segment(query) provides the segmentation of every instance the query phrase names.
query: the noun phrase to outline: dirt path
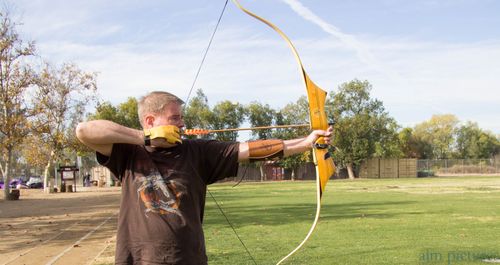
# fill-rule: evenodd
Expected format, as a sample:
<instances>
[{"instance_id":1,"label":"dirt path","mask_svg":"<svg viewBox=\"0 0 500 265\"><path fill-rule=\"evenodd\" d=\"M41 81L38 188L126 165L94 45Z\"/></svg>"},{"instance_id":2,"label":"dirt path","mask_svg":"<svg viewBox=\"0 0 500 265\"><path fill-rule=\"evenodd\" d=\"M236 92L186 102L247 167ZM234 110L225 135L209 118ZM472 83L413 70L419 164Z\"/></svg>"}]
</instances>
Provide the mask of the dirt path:
<instances>
[{"instance_id":1,"label":"dirt path","mask_svg":"<svg viewBox=\"0 0 500 265\"><path fill-rule=\"evenodd\" d=\"M41 190L21 190L21 201L5 201L0 199L0 265L11 264L92 264L110 244L114 244L113 239L116 232L116 221L120 199L120 188L95 189L80 189L77 193L43 194Z\"/></svg>"}]
</instances>

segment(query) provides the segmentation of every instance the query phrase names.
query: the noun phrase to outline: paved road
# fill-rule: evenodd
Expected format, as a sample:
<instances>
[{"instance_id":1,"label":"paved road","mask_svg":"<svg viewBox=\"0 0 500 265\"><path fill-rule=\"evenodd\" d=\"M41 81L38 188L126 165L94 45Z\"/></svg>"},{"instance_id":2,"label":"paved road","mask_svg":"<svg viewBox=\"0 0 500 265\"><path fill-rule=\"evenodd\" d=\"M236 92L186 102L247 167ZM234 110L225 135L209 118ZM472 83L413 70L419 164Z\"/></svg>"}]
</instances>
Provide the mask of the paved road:
<instances>
[{"instance_id":1,"label":"paved road","mask_svg":"<svg viewBox=\"0 0 500 265\"><path fill-rule=\"evenodd\" d=\"M113 240L111 239L115 236L120 194L119 189L109 189L103 193L95 190L85 192L50 194L46 195L40 192L22 190L21 201L0 201L0 265L13 264L92 264Z\"/></svg>"}]
</instances>

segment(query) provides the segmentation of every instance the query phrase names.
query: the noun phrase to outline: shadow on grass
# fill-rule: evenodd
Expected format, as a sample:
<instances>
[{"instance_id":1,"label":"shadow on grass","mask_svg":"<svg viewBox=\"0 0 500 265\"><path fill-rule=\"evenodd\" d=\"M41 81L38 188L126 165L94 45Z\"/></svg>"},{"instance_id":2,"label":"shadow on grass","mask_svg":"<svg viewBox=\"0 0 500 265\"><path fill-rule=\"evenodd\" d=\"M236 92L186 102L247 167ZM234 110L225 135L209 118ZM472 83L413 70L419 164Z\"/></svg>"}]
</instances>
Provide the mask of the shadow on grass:
<instances>
[{"instance_id":1,"label":"shadow on grass","mask_svg":"<svg viewBox=\"0 0 500 265\"><path fill-rule=\"evenodd\" d=\"M275 204L267 203L264 207L255 205L247 207L240 206L233 203L224 203L221 208L231 221L239 226L254 225L273 225L310 222L314 216L316 211L316 203L284 204L285 203ZM405 205L411 205L417 203L414 201L379 201L375 202L366 202L342 203L322 205L321 216L321 220L333 220L359 218L372 218L381 219L394 218L403 215L417 215L423 213L419 212L405 210ZM226 222L219 210L212 202L207 208L205 214L210 216L205 222L206 225L225 223ZM207 197L207 201L212 199ZM229 199L224 195L225 199Z\"/></svg>"}]
</instances>

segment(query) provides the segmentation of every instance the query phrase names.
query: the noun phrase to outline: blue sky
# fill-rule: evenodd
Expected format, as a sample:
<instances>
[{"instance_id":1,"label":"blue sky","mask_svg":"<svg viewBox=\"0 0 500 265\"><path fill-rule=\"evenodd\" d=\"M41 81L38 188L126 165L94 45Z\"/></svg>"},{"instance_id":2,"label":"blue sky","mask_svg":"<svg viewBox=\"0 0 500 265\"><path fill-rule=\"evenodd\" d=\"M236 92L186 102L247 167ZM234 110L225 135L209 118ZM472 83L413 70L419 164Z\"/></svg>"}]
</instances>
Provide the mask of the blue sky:
<instances>
[{"instance_id":1,"label":"blue sky","mask_svg":"<svg viewBox=\"0 0 500 265\"><path fill-rule=\"evenodd\" d=\"M500 1L492 0L426 0L414 1L392 0L336 1L302 0L241 0L242 5L273 22L289 36L295 45L310 76L319 86L328 91L336 91L339 85L354 79L368 80L373 86L372 96L382 101L387 111L403 126L412 126L428 119L434 114L454 114L462 121L476 121L481 128L500 134ZM98 72L99 93L102 98L116 104L125 101L129 96L139 97L149 91L161 89L173 92L182 98L186 97L208 41L225 0L180 1L176 0L122 1L90 0L6 0L14 18L23 23L18 29L25 39L35 40L40 56L54 63L73 62L85 70ZM305 94L293 56L279 36L264 25L242 13L230 1L195 88L203 88L211 104L225 99L245 103L258 101L279 108Z\"/></svg>"}]
</instances>

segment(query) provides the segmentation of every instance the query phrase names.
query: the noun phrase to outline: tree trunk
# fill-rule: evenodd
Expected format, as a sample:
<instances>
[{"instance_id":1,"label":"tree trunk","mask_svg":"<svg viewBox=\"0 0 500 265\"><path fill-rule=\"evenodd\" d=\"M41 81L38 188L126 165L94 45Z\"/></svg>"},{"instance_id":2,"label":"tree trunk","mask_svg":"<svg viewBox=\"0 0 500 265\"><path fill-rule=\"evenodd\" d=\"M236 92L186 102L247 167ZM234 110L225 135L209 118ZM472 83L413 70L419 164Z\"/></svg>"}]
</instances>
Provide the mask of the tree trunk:
<instances>
[{"instance_id":1,"label":"tree trunk","mask_svg":"<svg viewBox=\"0 0 500 265\"><path fill-rule=\"evenodd\" d=\"M48 160L46 167L45 165L44 174L44 191L45 193L49 193L51 188L53 188L54 187L49 187L49 169L52 163L52 162L54 155L54 151L51 151L51 153ZM56 175L55 177L57 177Z\"/></svg>"},{"instance_id":2,"label":"tree trunk","mask_svg":"<svg viewBox=\"0 0 500 265\"><path fill-rule=\"evenodd\" d=\"M295 168L292 168L291 176L291 180L294 181L295 181Z\"/></svg>"},{"instance_id":3,"label":"tree trunk","mask_svg":"<svg viewBox=\"0 0 500 265\"><path fill-rule=\"evenodd\" d=\"M355 179L355 175L353 169L353 165L352 163L348 163L347 166L348 173L349 179Z\"/></svg>"},{"instance_id":4,"label":"tree trunk","mask_svg":"<svg viewBox=\"0 0 500 265\"><path fill-rule=\"evenodd\" d=\"M7 200L10 198L10 185L9 187L10 181L10 176L12 152L12 148L7 148L7 158L5 162L5 167L3 173L2 171L4 182L4 199Z\"/></svg>"},{"instance_id":5,"label":"tree trunk","mask_svg":"<svg viewBox=\"0 0 500 265\"><path fill-rule=\"evenodd\" d=\"M260 163L259 167L260 171L261 178L261 182L265 181L265 173L263 165L263 163Z\"/></svg>"}]
</instances>

